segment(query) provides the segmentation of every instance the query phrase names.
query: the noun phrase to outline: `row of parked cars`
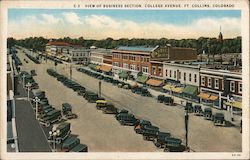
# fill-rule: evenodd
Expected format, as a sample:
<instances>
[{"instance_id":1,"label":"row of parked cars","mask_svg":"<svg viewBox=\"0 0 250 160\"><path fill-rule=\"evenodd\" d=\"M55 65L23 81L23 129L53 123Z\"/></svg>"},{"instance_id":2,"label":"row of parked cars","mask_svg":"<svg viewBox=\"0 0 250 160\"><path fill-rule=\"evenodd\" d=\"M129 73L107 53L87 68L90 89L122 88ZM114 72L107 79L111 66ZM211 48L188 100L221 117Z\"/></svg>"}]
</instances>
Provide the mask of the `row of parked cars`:
<instances>
[{"instance_id":1,"label":"row of parked cars","mask_svg":"<svg viewBox=\"0 0 250 160\"><path fill-rule=\"evenodd\" d=\"M40 61L39 61L37 56L36 58L26 53L25 54L26 56L35 63L38 64L40 64ZM26 63L27 63L27 62L26 61Z\"/></svg>"},{"instance_id":2,"label":"row of parked cars","mask_svg":"<svg viewBox=\"0 0 250 160\"><path fill-rule=\"evenodd\" d=\"M204 119L213 121L214 125L217 126L225 126L226 124L225 117L224 119L224 114L222 113L217 113L213 114L212 109L208 107L204 108L204 111L200 105L194 105L190 102L187 102L185 108L186 111L190 113L194 113L197 116L203 116L204 118Z\"/></svg>"},{"instance_id":3,"label":"row of parked cars","mask_svg":"<svg viewBox=\"0 0 250 160\"><path fill-rule=\"evenodd\" d=\"M100 73L91 71L85 68L77 68L77 71L81 72L98 79L101 80L103 80L109 83L111 83L119 88L127 89L131 89L132 92L137 94L143 96L151 97L152 96L146 87L140 87L137 85L133 85L126 83L125 82L114 79L110 76L104 76Z\"/></svg>"}]
</instances>

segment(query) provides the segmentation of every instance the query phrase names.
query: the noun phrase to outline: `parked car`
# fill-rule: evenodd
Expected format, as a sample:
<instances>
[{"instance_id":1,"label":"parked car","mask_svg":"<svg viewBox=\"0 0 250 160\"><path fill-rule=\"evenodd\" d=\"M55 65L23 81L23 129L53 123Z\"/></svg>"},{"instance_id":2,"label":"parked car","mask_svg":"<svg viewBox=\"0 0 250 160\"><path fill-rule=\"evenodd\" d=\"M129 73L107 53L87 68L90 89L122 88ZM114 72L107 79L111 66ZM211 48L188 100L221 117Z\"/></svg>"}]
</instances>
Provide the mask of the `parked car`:
<instances>
[{"instance_id":1,"label":"parked car","mask_svg":"<svg viewBox=\"0 0 250 160\"><path fill-rule=\"evenodd\" d=\"M182 145L182 140L177 138L172 138L170 137L165 139L165 143L164 146L165 144L164 152L181 152L185 151L185 146Z\"/></svg>"},{"instance_id":2,"label":"parked car","mask_svg":"<svg viewBox=\"0 0 250 160\"><path fill-rule=\"evenodd\" d=\"M193 106L191 102L187 102L185 108L186 112L187 110L189 114L190 113L194 112L194 110Z\"/></svg>"},{"instance_id":3,"label":"parked car","mask_svg":"<svg viewBox=\"0 0 250 160\"><path fill-rule=\"evenodd\" d=\"M195 105L194 107L194 111L196 116L200 116L204 114L203 113L202 109L200 105Z\"/></svg>"},{"instance_id":4,"label":"parked car","mask_svg":"<svg viewBox=\"0 0 250 160\"><path fill-rule=\"evenodd\" d=\"M216 126L225 126L225 121L224 114L222 113L216 113L213 118L214 124Z\"/></svg>"},{"instance_id":5,"label":"parked car","mask_svg":"<svg viewBox=\"0 0 250 160\"><path fill-rule=\"evenodd\" d=\"M62 106L62 114L64 118L69 119L73 119L79 117L77 115L72 113L72 106L68 103L63 103Z\"/></svg>"},{"instance_id":6,"label":"parked car","mask_svg":"<svg viewBox=\"0 0 250 160\"><path fill-rule=\"evenodd\" d=\"M49 127L52 123L60 121L59 122L63 119L62 118L61 111L59 110L54 110L50 111L48 114L47 112L47 116L40 120L40 124L41 123L47 127Z\"/></svg>"},{"instance_id":7,"label":"parked car","mask_svg":"<svg viewBox=\"0 0 250 160\"><path fill-rule=\"evenodd\" d=\"M157 137L159 130L159 128L155 126L146 126L148 125L144 126L144 127L141 132L143 136L143 139L146 140L152 140Z\"/></svg>"},{"instance_id":8,"label":"parked car","mask_svg":"<svg viewBox=\"0 0 250 160\"><path fill-rule=\"evenodd\" d=\"M88 146L85 144L78 144L78 145L71 149L70 152L88 152Z\"/></svg>"},{"instance_id":9,"label":"parked car","mask_svg":"<svg viewBox=\"0 0 250 160\"><path fill-rule=\"evenodd\" d=\"M57 144L61 144L61 142L65 140L70 134L71 132L70 125L71 127L70 123L66 122L61 123L56 125L53 125L52 131L51 132L50 130L51 134L49 134L48 138L48 142L51 143L55 140L55 141ZM55 132L57 133L56 137L53 137L52 133Z\"/></svg>"},{"instance_id":10,"label":"parked car","mask_svg":"<svg viewBox=\"0 0 250 160\"><path fill-rule=\"evenodd\" d=\"M164 132L158 132L157 136L156 137L153 141L156 147L159 148L165 147L165 142L167 137L168 138L172 135L170 133Z\"/></svg>"},{"instance_id":11,"label":"parked car","mask_svg":"<svg viewBox=\"0 0 250 160\"><path fill-rule=\"evenodd\" d=\"M212 109L210 108L205 108L203 114L204 118L207 120L212 120Z\"/></svg>"},{"instance_id":12,"label":"parked car","mask_svg":"<svg viewBox=\"0 0 250 160\"><path fill-rule=\"evenodd\" d=\"M107 106L100 109L104 112L102 113L109 114L117 114L118 112L117 108L113 105L113 104L109 103L106 105Z\"/></svg>"},{"instance_id":13,"label":"parked car","mask_svg":"<svg viewBox=\"0 0 250 160\"><path fill-rule=\"evenodd\" d=\"M98 109L105 108L107 105L107 101L106 100L102 100L98 99L96 102L96 108Z\"/></svg>"},{"instance_id":14,"label":"parked car","mask_svg":"<svg viewBox=\"0 0 250 160\"><path fill-rule=\"evenodd\" d=\"M144 129L145 126L151 126L152 125L150 121L144 120L138 120L135 125L134 128L134 129L137 134L141 134L143 129Z\"/></svg>"},{"instance_id":15,"label":"parked car","mask_svg":"<svg viewBox=\"0 0 250 160\"><path fill-rule=\"evenodd\" d=\"M31 76L36 76L37 75L35 71L36 70L31 70L30 72Z\"/></svg>"},{"instance_id":16,"label":"parked car","mask_svg":"<svg viewBox=\"0 0 250 160\"><path fill-rule=\"evenodd\" d=\"M89 102L91 103L95 103L98 98L98 94L95 93L90 91L86 91L85 95L85 99Z\"/></svg>"},{"instance_id":17,"label":"parked car","mask_svg":"<svg viewBox=\"0 0 250 160\"><path fill-rule=\"evenodd\" d=\"M117 117L117 119L120 123L122 125L135 125L135 124L137 120L134 116L134 115L126 113L120 113Z\"/></svg>"},{"instance_id":18,"label":"parked car","mask_svg":"<svg viewBox=\"0 0 250 160\"><path fill-rule=\"evenodd\" d=\"M165 96L163 102L164 104L169 105L173 105L174 101L173 98L169 97L170 96Z\"/></svg>"},{"instance_id":19,"label":"parked car","mask_svg":"<svg viewBox=\"0 0 250 160\"><path fill-rule=\"evenodd\" d=\"M157 102L161 103L165 102L164 101L165 96L163 95L158 95L157 100Z\"/></svg>"},{"instance_id":20,"label":"parked car","mask_svg":"<svg viewBox=\"0 0 250 160\"><path fill-rule=\"evenodd\" d=\"M68 152L75 147L80 144L80 140L78 138L74 137L69 137L63 142L62 147L62 151L67 152Z\"/></svg>"},{"instance_id":21,"label":"parked car","mask_svg":"<svg viewBox=\"0 0 250 160\"><path fill-rule=\"evenodd\" d=\"M84 95L86 91L85 89L80 89L82 90L78 90L77 93L79 96L84 96Z\"/></svg>"}]
</instances>

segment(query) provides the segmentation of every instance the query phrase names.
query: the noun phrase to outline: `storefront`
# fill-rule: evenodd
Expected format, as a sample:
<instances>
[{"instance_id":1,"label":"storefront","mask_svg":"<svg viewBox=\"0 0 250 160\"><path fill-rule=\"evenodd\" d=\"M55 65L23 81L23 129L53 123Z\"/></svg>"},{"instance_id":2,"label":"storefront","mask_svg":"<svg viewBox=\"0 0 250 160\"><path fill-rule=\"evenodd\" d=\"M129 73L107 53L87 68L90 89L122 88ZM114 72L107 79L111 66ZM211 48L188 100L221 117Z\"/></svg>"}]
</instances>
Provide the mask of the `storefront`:
<instances>
[{"instance_id":1,"label":"storefront","mask_svg":"<svg viewBox=\"0 0 250 160\"><path fill-rule=\"evenodd\" d=\"M185 88L184 88L182 92L183 98L188 99L192 101L199 102L199 97L197 97L198 91L198 87L196 86L188 85L187 84Z\"/></svg>"}]
</instances>

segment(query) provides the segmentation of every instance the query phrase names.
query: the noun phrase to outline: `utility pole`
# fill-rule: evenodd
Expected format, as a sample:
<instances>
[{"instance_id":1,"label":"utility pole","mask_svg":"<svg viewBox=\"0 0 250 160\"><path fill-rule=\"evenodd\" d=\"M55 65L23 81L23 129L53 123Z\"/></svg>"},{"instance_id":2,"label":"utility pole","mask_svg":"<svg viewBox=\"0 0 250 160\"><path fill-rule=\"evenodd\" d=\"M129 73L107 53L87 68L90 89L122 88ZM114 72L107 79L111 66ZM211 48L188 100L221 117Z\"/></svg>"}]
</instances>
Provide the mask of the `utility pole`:
<instances>
[{"instance_id":1,"label":"utility pole","mask_svg":"<svg viewBox=\"0 0 250 160\"><path fill-rule=\"evenodd\" d=\"M99 97L101 97L101 79L99 82Z\"/></svg>"},{"instance_id":2,"label":"utility pole","mask_svg":"<svg viewBox=\"0 0 250 160\"><path fill-rule=\"evenodd\" d=\"M72 79L72 63L70 66L70 79Z\"/></svg>"},{"instance_id":3,"label":"utility pole","mask_svg":"<svg viewBox=\"0 0 250 160\"><path fill-rule=\"evenodd\" d=\"M188 109L187 107L185 114L185 127L186 135L185 136L186 140L186 144L185 145L187 151L188 149L188 123L189 117L188 113Z\"/></svg>"},{"instance_id":4,"label":"utility pole","mask_svg":"<svg viewBox=\"0 0 250 160\"><path fill-rule=\"evenodd\" d=\"M35 100L34 100L36 104L36 120L38 117L38 102L41 100L37 97L35 97Z\"/></svg>"}]
</instances>

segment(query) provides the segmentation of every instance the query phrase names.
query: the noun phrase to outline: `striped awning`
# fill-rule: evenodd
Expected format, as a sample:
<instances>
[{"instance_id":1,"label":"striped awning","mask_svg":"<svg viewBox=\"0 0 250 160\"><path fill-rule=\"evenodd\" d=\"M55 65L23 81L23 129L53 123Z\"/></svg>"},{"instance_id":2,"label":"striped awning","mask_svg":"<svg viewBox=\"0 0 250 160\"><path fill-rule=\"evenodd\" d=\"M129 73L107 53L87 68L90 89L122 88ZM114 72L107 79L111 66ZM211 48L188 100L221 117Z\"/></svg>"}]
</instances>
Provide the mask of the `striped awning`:
<instances>
[{"instance_id":1,"label":"striped awning","mask_svg":"<svg viewBox=\"0 0 250 160\"><path fill-rule=\"evenodd\" d=\"M218 99L218 96L212 95L208 98L213 101L214 101Z\"/></svg>"},{"instance_id":2,"label":"striped awning","mask_svg":"<svg viewBox=\"0 0 250 160\"><path fill-rule=\"evenodd\" d=\"M173 87L172 85L168 84L166 84L163 88L163 89L171 91Z\"/></svg>"},{"instance_id":3,"label":"striped awning","mask_svg":"<svg viewBox=\"0 0 250 160\"><path fill-rule=\"evenodd\" d=\"M178 93L182 93L183 89L182 87L176 87L171 89L173 90L171 91Z\"/></svg>"},{"instance_id":4,"label":"striped awning","mask_svg":"<svg viewBox=\"0 0 250 160\"><path fill-rule=\"evenodd\" d=\"M197 96L205 100L209 100L210 94L204 93L202 92Z\"/></svg>"},{"instance_id":5,"label":"striped awning","mask_svg":"<svg viewBox=\"0 0 250 160\"><path fill-rule=\"evenodd\" d=\"M236 102L224 102L225 105L232 106L236 108L242 109L242 102L234 101Z\"/></svg>"},{"instance_id":6,"label":"striped awning","mask_svg":"<svg viewBox=\"0 0 250 160\"><path fill-rule=\"evenodd\" d=\"M153 79L149 79L146 83L146 84L157 87L162 85L163 83L163 81L161 80Z\"/></svg>"},{"instance_id":7,"label":"striped awning","mask_svg":"<svg viewBox=\"0 0 250 160\"><path fill-rule=\"evenodd\" d=\"M109 72L113 69L111 68L113 67L105 65L101 65L100 70L105 72Z\"/></svg>"}]
</instances>

